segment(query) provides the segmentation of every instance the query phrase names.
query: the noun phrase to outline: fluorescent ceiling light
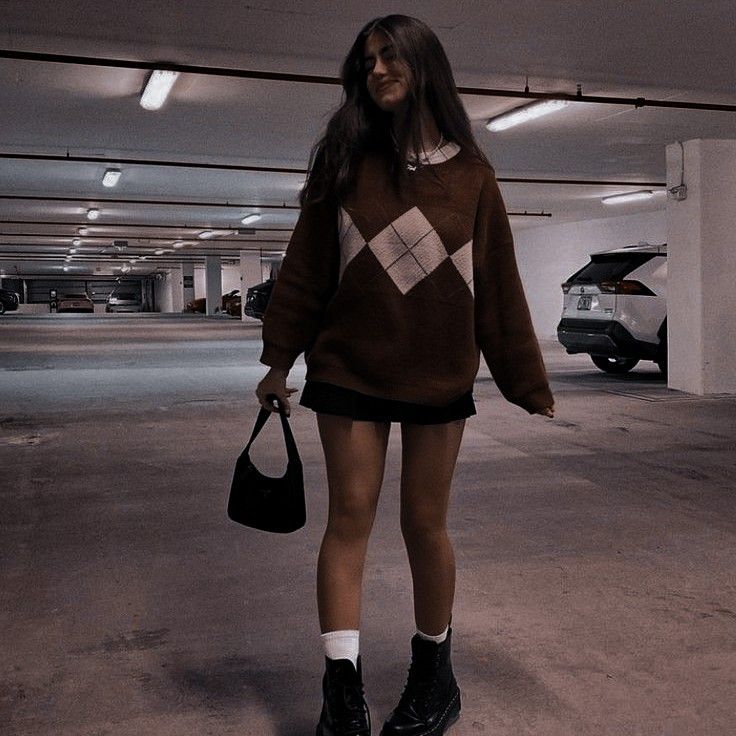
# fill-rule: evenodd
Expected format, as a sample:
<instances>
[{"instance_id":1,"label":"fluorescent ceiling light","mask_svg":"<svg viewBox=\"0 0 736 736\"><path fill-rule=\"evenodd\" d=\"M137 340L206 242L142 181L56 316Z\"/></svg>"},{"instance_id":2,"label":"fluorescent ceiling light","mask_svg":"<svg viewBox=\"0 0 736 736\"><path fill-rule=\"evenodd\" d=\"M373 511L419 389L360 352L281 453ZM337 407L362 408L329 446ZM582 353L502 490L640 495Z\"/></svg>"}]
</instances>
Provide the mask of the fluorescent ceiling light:
<instances>
[{"instance_id":1,"label":"fluorescent ceiling light","mask_svg":"<svg viewBox=\"0 0 736 736\"><path fill-rule=\"evenodd\" d=\"M82 227L78 228L78 234L84 236L86 236L88 233L88 228L86 227Z\"/></svg>"},{"instance_id":2,"label":"fluorescent ceiling light","mask_svg":"<svg viewBox=\"0 0 736 736\"><path fill-rule=\"evenodd\" d=\"M198 234L198 238L203 239L208 239L216 237L222 235L227 235L234 234L232 230L205 230Z\"/></svg>"},{"instance_id":3,"label":"fluorescent ceiling light","mask_svg":"<svg viewBox=\"0 0 736 736\"><path fill-rule=\"evenodd\" d=\"M257 221L261 219L261 214L256 213L252 213L244 217L241 221L242 224L249 224Z\"/></svg>"},{"instance_id":4,"label":"fluorescent ceiling light","mask_svg":"<svg viewBox=\"0 0 736 736\"><path fill-rule=\"evenodd\" d=\"M178 72L163 70L154 70L149 78L145 88L141 96L140 103L143 108L149 110L156 110L161 108L172 88L175 81L179 75Z\"/></svg>"},{"instance_id":5,"label":"fluorescent ceiling light","mask_svg":"<svg viewBox=\"0 0 736 736\"><path fill-rule=\"evenodd\" d=\"M96 220L100 217L100 213L99 209L94 208L90 208L87 212L87 219L90 220Z\"/></svg>"},{"instance_id":6,"label":"fluorescent ceiling light","mask_svg":"<svg viewBox=\"0 0 736 736\"><path fill-rule=\"evenodd\" d=\"M485 125L489 130L494 132L506 129L556 111L568 105L568 100L546 100L521 107L493 118Z\"/></svg>"},{"instance_id":7,"label":"fluorescent ceiling light","mask_svg":"<svg viewBox=\"0 0 736 736\"><path fill-rule=\"evenodd\" d=\"M118 182L121 176L121 171L117 169L107 169L104 174L102 182L104 187L114 187Z\"/></svg>"},{"instance_id":8,"label":"fluorescent ceiling light","mask_svg":"<svg viewBox=\"0 0 736 736\"><path fill-rule=\"evenodd\" d=\"M618 195L614 195L602 198L602 202L605 204L616 204L649 199L653 196L653 192L649 190L642 190L636 192Z\"/></svg>"}]
</instances>

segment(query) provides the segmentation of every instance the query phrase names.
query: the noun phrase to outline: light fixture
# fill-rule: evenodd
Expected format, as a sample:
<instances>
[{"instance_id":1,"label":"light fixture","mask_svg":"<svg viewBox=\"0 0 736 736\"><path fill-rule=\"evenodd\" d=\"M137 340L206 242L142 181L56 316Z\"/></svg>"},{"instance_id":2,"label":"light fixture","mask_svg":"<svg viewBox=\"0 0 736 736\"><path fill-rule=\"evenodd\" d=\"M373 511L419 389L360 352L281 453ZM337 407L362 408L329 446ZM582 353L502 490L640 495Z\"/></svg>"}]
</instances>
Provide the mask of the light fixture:
<instances>
[{"instance_id":1,"label":"light fixture","mask_svg":"<svg viewBox=\"0 0 736 736\"><path fill-rule=\"evenodd\" d=\"M104 174L102 182L104 186L110 188L116 186L121 176L121 171L117 169L107 169Z\"/></svg>"},{"instance_id":2,"label":"light fixture","mask_svg":"<svg viewBox=\"0 0 736 736\"><path fill-rule=\"evenodd\" d=\"M78 228L78 234L84 236L86 236L88 233L89 232L87 227L82 227Z\"/></svg>"},{"instance_id":3,"label":"light fixture","mask_svg":"<svg viewBox=\"0 0 736 736\"><path fill-rule=\"evenodd\" d=\"M151 110L156 110L161 108L172 88L175 81L179 75L179 72L164 70L154 70L150 76L140 99L140 104L144 109Z\"/></svg>"},{"instance_id":4,"label":"light fixture","mask_svg":"<svg viewBox=\"0 0 736 736\"><path fill-rule=\"evenodd\" d=\"M489 120L486 125L487 129L494 132L506 129L539 117L556 111L568 105L568 100L545 100L520 107Z\"/></svg>"},{"instance_id":5,"label":"light fixture","mask_svg":"<svg viewBox=\"0 0 736 736\"><path fill-rule=\"evenodd\" d=\"M72 240L72 244L75 246L77 246L81 245L81 240L77 238Z\"/></svg>"},{"instance_id":6,"label":"light fixture","mask_svg":"<svg viewBox=\"0 0 736 736\"><path fill-rule=\"evenodd\" d=\"M649 199L655 194L650 190L641 190L636 192L626 194L614 195L602 198L602 202L609 205Z\"/></svg>"},{"instance_id":7,"label":"light fixture","mask_svg":"<svg viewBox=\"0 0 736 736\"><path fill-rule=\"evenodd\" d=\"M95 208L91 208L87 210L87 215L86 215L88 220L96 220L100 217L100 213L99 209Z\"/></svg>"},{"instance_id":8,"label":"light fixture","mask_svg":"<svg viewBox=\"0 0 736 736\"><path fill-rule=\"evenodd\" d=\"M208 239L216 237L222 235L228 235L233 234L233 230L204 230L198 234L198 238L203 239Z\"/></svg>"},{"instance_id":9,"label":"light fixture","mask_svg":"<svg viewBox=\"0 0 736 736\"><path fill-rule=\"evenodd\" d=\"M256 213L252 213L242 218L241 223L246 225L257 221L261 219L261 214Z\"/></svg>"}]
</instances>

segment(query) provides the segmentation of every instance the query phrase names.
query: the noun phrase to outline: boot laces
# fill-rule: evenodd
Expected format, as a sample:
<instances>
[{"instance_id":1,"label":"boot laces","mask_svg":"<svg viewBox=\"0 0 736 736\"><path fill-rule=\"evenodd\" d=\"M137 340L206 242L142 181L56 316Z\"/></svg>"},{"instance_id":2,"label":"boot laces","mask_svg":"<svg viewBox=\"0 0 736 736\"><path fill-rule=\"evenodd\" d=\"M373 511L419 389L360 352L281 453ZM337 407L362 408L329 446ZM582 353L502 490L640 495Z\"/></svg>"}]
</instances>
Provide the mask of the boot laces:
<instances>
[{"instance_id":1,"label":"boot laces","mask_svg":"<svg viewBox=\"0 0 736 736\"><path fill-rule=\"evenodd\" d=\"M399 702L399 708L406 708L412 703L418 705L421 712L427 712L431 710L432 703L436 696L436 689L438 684L437 673L439 666L439 654L425 661L413 661L409 667L407 680Z\"/></svg>"},{"instance_id":2,"label":"boot laces","mask_svg":"<svg viewBox=\"0 0 736 736\"><path fill-rule=\"evenodd\" d=\"M364 707L364 690L362 686L351 685L340 683L339 687L341 697L338 698L339 712L335 714L335 721L341 732L348 736L370 733L370 715ZM366 729L366 717L368 725Z\"/></svg>"}]
</instances>

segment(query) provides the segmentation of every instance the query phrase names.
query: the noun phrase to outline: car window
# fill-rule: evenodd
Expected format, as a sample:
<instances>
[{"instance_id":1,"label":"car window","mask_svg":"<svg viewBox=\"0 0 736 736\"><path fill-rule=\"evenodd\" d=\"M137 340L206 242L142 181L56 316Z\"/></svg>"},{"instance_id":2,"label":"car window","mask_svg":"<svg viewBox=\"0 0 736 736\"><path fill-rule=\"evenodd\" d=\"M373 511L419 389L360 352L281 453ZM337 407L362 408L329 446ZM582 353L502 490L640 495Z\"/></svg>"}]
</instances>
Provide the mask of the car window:
<instances>
[{"instance_id":1,"label":"car window","mask_svg":"<svg viewBox=\"0 0 736 736\"><path fill-rule=\"evenodd\" d=\"M585 266L567 279L568 283L599 283L603 281L618 280L656 256L656 254L646 253L629 253L627 254L599 254L591 256L591 261Z\"/></svg>"}]
</instances>

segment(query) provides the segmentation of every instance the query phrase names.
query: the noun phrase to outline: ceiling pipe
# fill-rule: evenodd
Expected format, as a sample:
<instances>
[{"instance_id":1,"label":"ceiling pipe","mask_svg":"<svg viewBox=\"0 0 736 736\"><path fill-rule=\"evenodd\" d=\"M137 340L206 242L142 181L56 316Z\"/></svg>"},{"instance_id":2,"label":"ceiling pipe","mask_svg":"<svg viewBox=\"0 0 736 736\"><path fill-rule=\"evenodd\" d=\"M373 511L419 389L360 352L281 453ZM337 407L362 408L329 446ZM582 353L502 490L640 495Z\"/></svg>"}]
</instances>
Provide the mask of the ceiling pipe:
<instances>
[{"instance_id":1,"label":"ceiling pipe","mask_svg":"<svg viewBox=\"0 0 736 736\"><path fill-rule=\"evenodd\" d=\"M32 237L37 239L50 238L61 238L65 239L80 238L84 241L81 246L72 246L78 248L89 246L100 246L113 247L112 239L127 237L125 236L117 236L112 234L104 235L81 236L64 233L6 232L0 232L0 238ZM252 239L246 240L218 238L204 240L198 239L196 245L200 247L209 243L215 243L219 244L228 243L240 244L257 242L288 243L288 239L256 240ZM171 242L181 238L174 236L165 237L155 236L139 236L127 235L128 240L137 240L149 242ZM63 243L46 243L45 247L73 247ZM192 237L184 239L193 241ZM25 247L29 244L20 244ZM104 243L95 242L100 240Z\"/></svg>"},{"instance_id":2,"label":"ceiling pipe","mask_svg":"<svg viewBox=\"0 0 736 736\"><path fill-rule=\"evenodd\" d=\"M202 162L169 161L150 159L131 159L88 156L71 156L67 151L67 155L10 153L0 153L0 159L19 160L33 160L83 163L102 163L109 164L113 162L120 165L133 165L167 167L230 171L296 174L305 175L308 169L293 167L276 167L223 164L210 164Z\"/></svg>"},{"instance_id":3,"label":"ceiling pipe","mask_svg":"<svg viewBox=\"0 0 736 736\"><path fill-rule=\"evenodd\" d=\"M32 220L0 220L0 225L10 224L17 225L51 225L66 226L76 228L80 226L99 229L118 228L148 228L178 230L190 230L201 231L205 229L223 229L249 231L253 232L243 232L238 234L247 235L254 234L258 231L291 232L294 228L272 227L254 227L244 226L240 224L236 226L192 225L170 225L139 223L110 223L98 220L92 225L87 222L67 222ZM185 239L196 239L196 234L191 238L185 237ZM96 237L106 237L102 235Z\"/></svg>"},{"instance_id":4,"label":"ceiling pipe","mask_svg":"<svg viewBox=\"0 0 736 736\"><path fill-rule=\"evenodd\" d=\"M201 208L206 207L216 207L246 209L252 208L286 210L299 210L300 206L296 204L291 205L284 203L279 204L216 202L203 201L163 200L130 199L122 198L78 197L63 197L32 195L18 195L0 194L0 200L17 200L40 201L95 203L106 203L171 206L184 207L188 206Z\"/></svg>"},{"instance_id":5,"label":"ceiling pipe","mask_svg":"<svg viewBox=\"0 0 736 736\"><path fill-rule=\"evenodd\" d=\"M307 169L254 166L244 166L224 164L208 164L192 162L111 159L103 157L86 157L65 155L0 153L0 159L47 160L81 163L103 163L108 164L114 162L149 166L244 171L274 173L290 173L307 174ZM626 186L647 187L666 187L666 182L647 182L557 179L547 178L496 177L497 182L516 183L529 183L563 185ZM104 200L91 197L78 201L123 201L121 200Z\"/></svg>"},{"instance_id":6,"label":"ceiling pipe","mask_svg":"<svg viewBox=\"0 0 736 736\"><path fill-rule=\"evenodd\" d=\"M109 58L32 52L0 49L0 58L47 63L56 63L144 70L165 69L178 72L202 75L308 84L320 84L332 86L342 86L340 77L331 76L285 73L163 62L149 62ZM605 104L680 109L736 112L736 105L665 100L651 100L641 97L630 98L583 95L579 86L576 94L521 91L479 87L457 86L459 94L479 96L532 99L557 99L592 104Z\"/></svg>"}]
</instances>

